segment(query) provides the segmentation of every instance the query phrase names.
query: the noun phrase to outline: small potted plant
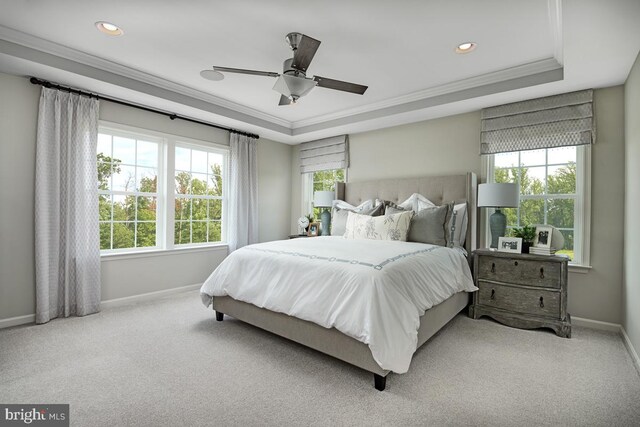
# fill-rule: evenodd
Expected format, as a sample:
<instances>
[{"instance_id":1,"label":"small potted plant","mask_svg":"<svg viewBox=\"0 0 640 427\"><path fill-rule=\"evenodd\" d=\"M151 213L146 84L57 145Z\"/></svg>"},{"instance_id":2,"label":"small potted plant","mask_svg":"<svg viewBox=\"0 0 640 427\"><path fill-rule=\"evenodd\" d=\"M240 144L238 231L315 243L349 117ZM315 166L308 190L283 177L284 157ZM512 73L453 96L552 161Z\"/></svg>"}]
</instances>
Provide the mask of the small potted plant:
<instances>
[{"instance_id":1,"label":"small potted plant","mask_svg":"<svg viewBox=\"0 0 640 427\"><path fill-rule=\"evenodd\" d=\"M536 227L526 225L522 227L513 229L513 233L514 237L522 238L523 243L522 244L522 253L529 253L529 249L533 244L535 238L536 232Z\"/></svg>"}]
</instances>

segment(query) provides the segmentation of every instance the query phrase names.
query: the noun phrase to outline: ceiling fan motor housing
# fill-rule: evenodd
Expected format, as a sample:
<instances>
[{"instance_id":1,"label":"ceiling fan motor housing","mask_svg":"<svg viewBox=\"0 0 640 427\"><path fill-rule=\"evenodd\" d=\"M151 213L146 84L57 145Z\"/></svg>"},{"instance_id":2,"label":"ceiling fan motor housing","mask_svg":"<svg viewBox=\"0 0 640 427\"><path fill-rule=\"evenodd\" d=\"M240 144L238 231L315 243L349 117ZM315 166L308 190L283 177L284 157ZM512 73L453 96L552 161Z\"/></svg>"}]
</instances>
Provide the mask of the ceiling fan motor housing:
<instances>
[{"instance_id":1,"label":"ceiling fan motor housing","mask_svg":"<svg viewBox=\"0 0 640 427\"><path fill-rule=\"evenodd\" d=\"M306 77L306 73L304 71L293 68L292 63L294 59L294 57L286 59L283 63L283 74L296 76L299 77Z\"/></svg>"}]
</instances>

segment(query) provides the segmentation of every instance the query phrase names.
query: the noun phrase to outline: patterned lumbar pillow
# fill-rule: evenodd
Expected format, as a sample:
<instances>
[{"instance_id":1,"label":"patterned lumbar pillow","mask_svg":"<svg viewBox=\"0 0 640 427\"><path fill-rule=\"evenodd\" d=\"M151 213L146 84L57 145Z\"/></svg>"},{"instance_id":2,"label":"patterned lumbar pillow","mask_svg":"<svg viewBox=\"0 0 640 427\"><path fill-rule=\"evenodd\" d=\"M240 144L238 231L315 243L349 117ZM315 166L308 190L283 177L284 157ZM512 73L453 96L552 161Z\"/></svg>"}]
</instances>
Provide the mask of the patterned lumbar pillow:
<instances>
[{"instance_id":1,"label":"patterned lumbar pillow","mask_svg":"<svg viewBox=\"0 0 640 427\"><path fill-rule=\"evenodd\" d=\"M353 212L364 215L375 216L382 215L384 212L384 206L380 204L375 207L372 199L371 201L367 201L357 207L350 205L345 202L338 203L334 203L333 211L331 221L331 236L342 236L346 229L346 224L348 213Z\"/></svg>"},{"instance_id":2,"label":"patterned lumbar pillow","mask_svg":"<svg viewBox=\"0 0 640 427\"><path fill-rule=\"evenodd\" d=\"M393 240L406 241L413 211L408 211L390 215L374 217L349 212L346 225L345 238L356 239Z\"/></svg>"}]
</instances>

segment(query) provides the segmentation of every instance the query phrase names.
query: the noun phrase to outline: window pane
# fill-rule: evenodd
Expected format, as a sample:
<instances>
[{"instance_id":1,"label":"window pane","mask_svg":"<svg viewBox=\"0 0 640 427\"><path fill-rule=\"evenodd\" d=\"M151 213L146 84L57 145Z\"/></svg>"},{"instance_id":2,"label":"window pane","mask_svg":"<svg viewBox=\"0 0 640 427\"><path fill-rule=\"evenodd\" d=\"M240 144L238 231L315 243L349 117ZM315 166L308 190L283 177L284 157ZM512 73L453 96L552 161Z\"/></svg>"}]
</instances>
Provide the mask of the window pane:
<instances>
[{"instance_id":1,"label":"window pane","mask_svg":"<svg viewBox=\"0 0 640 427\"><path fill-rule=\"evenodd\" d=\"M107 223L99 223L100 229L100 250L106 250L111 249L111 224L107 222Z\"/></svg>"},{"instance_id":2,"label":"window pane","mask_svg":"<svg viewBox=\"0 0 640 427\"><path fill-rule=\"evenodd\" d=\"M113 223L113 249L130 248L134 248L135 222L125 222L123 223Z\"/></svg>"},{"instance_id":3,"label":"window pane","mask_svg":"<svg viewBox=\"0 0 640 427\"><path fill-rule=\"evenodd\" d=\"M153 193L157 192L157 170L153 168L140 167L136 168L137 175L136 186L136 190L142 192L148 192Z\"/></svg>"},{"instance_id":4,"label":"window pane","mask_svg":"<svg viewBox=\"0 0 640 427\"><path fill-rule=\"evenodd\" d=\"M133 139L114 136L113 139L113 157L123 163L132 165L135 164L136 150L136 141Z\"/></svg>"},{"instance_id":5,"label":"window pane","mask_svg":"<svg viewBox=\"0 0 640 427\"><path fill-rule=\"evenodd\" d=\"M548 164L562 164L571 162L575 163L577 159L576 155L577 151L577 147L574 146L570 147L562 147L558 148L548 149Z\"/></svg>"},{"instance_id":6,"label":"window pane","mask_svg":"<svg viewBox=\"0 0 640 427\"><path fill-rule=\"evenodd\" d=\"M192 220L207 220L207 199L192 199Z\"/></svg>"},{"instance_id":7,"label":"window pane","mask_svg":"<svg viewBox=\"0 0 640 427\"><path fill-rule=\"evenodd\" d=\"M222 173L223 156L221 154L213 153L208 153L208 164L207 173L212 174L221 175Z\"/></svg>"},{"instance_id":8,"label":"window pane","mask_svg":"<svg viewBox=\"0 0 640 427\"><path fill-rule=\"evenodd\" d=\"M175 178L175 190L176 194L189 194L190 190L190 185L191 177L190 173L186 172L177 172Z\"/></svg>"},{"instance_id":9,"label":"window pane","mask_svg":"<svg viewBox=\"0 0 640 427\"><path fill-rule=\"evenodd\" d=\"M520 225L527 225L544 224L544 200L521 200L520 205Z\"/></svg>"},{"instance_id":10,"label":"window pane","mask_svg":"<svg viewBox=\"0 0 640 427\"><path fill-rule=\"evenodd\" d=\"M540 150L536 150L524 151L520 152L520 161L522 166L537 166L546 164L546 157L545 148Z\"/></svg>"},{"instance_id":11,"label":"window pane","mask_svg":"<svg viewBox=\"0 0 640 427\"><path fill-rule=\"evenodd\" d=\"M206 174L192 173L191 178L191 187L190 194L199 195L207 195L207 181L208 179Z\"/></svg>"},{"instance_id":12,"label":"window pane","mask_svg":"<svg viewBox=\"0 0 640 427\"><path fill-rule=\"evenodd\" d=\"M99 221L111 221L112 205L111 196L105 195L99 195Z\"/></svg>"},{"instance_id":13,"label":"window pane","mask_svg":"<svg viewBox=\"0 0 640 427\"><path fill-rule=\"evenodd\" d=\"M220 220L222 216L222 201L220 200L209 200L208 203L208 209L209 207L208 215L208 219L213 220Z\"/></svg>"},{"instance_id":14,"label":"window pane","mask_svg":"<svg viewBox=\"0 0 640 427\"><path fill-rule=\"evenodd\" d=\"M137 222L137 230L136 247L152 247L156 246L156 226L155 222Z\"/></svg>"},{"instance_id":15,"label":"window pane","mask_svg":"<svg viewBox=\"0 0 640 427\"><path fill-rule=\"evenodd\" d=\"M156 207L157 203L155 197L137 197L137 221L156 221Z\"/></svg>"},{"instance_id":16,"label":"window pane","mask_svg":"<svg viewBox=\"0 0 640 427\"><path fill-rule=\"evenodd\" d=\"M180 147L176 147L175 152L175 169L182 171L190 171L190 160L191 150L184 148Z\"/></svg>"},{"instance_id":17,"label":"window pane","mask_svg":"<svg viewBox=\"0 0 640 427\"><path fill-rule=\"evenodd\" d=\"M97 151L98 154L102 154L105 157L111 157L111 149L112 151L111 143L111 135L105 134L98 134Z\"/></svg>"},{"instance_id":18,"label":"window pane","mask_svg":"<svg viewBox=\"0 0 640 427\"><path fill-rule=\"evenodd\" d=\"M565 247L557 252L569 255L572 260L574 260L574 230L560 230L563 235L565 241L564 246Z\"/></svg>"},{"instance_id":19,"label":"window pane","mask_svg":"<svg viewBox=\"0 0 640 427\"><path fill-rule=\"evenodd\" d=\"M540 195L545 193L545 177L546 167L532 167L530 168L522 168L520 171L520 193L524 195Z\"/></svg>"},{"instance_id":20,"label":"window pane","mask_svg":"<svg viewBox=\"0 0 640 427\"><path fill-rule=\"evenodd\" d=\"M97 169L98 177L98 189L103 190L110 190L111 188L112 165L110 162L109 164L103 156L102 159L98 153ZM116 172L120 170L120 166L117 166Z\"/></svg>"},{"instance_id":21,"label":"window pane","mask_svg":"<svg viewBox=\"0 0 640 427\"><path fill-rule=\"evenodd\" d=\"M175 221L174 226L175 231L174 240L175 244L183 244L190 243L190 221Z\"/></svg>"},{"instance_id":22,"label":"window pane","mask_svg":"<svg viewBox=\"0 0 640 427\"><path fill-rule=\"evenodd\" d=\"M494 167L499 168L518 167L518 152L513 152L511 153L500 153L494 155Z\"/></svg>"},{"instance_id":23,"label":"window pane","mask_svg":"<svg viewBox=\"0 0 640 427\"><path fill-rule=\"evenodd\" d=\"M137 165L142 166L146 166L150 167L157 168L158 164L158 144L153 142L142 141L138 140L137 143Z\"/></svg>"},{"instance_id":24,"label":"window pane","mask_svg":"<svg viewBox=\"0 0 640 427\"><path fill-rule=\"evenodd\" d=\"M207 157L207 153L203 151L196 150L192 150L192 156L191 171L201 173L207 173L207 166L208 162Z\"/></svg>"},{"instance_id":25,"label":"window pane","mask_svg":"<svg viewBox=\"0 0 640 427\"><path fill-rule=\"evenodd\" d=\"M221 175L208 175L209 180L208 185L207 194L215 196L223 196L223 184Z\"/></svg>"},{"instance_id":26,"label":"window pane","mask_svg":"<svg viewBox=\"0 0 640 427\"><path fill-rule=\"evenodd\" d=\"M221 222L217 221L210 221L209 224L208 237L208 241L211 242L220 242L221 240Z\"/></svg>"},{"instance_id":27,"label":"window pane","mask_svg":"<svg viewBox=\"0 0 640 427\"><path fill-rule=\"evenodd\" d=\"M548 176L547 180L548 190L547 190L549 194L576 194L576 163L572 163L565 166L552 166L548 167Z\"/></svg>"},{"instance_id":28,"label":"window pane","mask_svg":"<svg viewBox=\"0 0 640 427\"><path fill-rule=\"evenodd\" d=\"M113 174L113 185L112 189L115 191L135 191L135 166L119 166L119 172Z\"/></svg>"},{"instance_id":29,"label":"window pane","mask_svg":"<svg viewBox=\"0 0 640 427\"><path fill-rule=\"evenodd\" d=\"M555 226L557 228L574 228L574 199L549 199L548 202L548 224Z\"/></svg>"},{"instance_id":30,"label":"window pane","mask_svg":"<svg viewBox=\"0 0 640 427\"><path fill-rule=\"evenodd\" d=\"M207 221L193 221L192 224L192 243L207 243Z\"/></svg>"},{"instance_id":31,"label":"window pane","mask_svg":"<svg viewBox=\"0 0 640 427\"><path fill-rule=\"evenodd\" d=\"M191 200L189 199L176 197L175 202L175 221L184 220L190 220L191 214Z\"/></svg>"},{"instance_id":32,"label":"window pane","mask_svg":"<svg viewBox=\"0 0 640 427\"><path fill-rule=\"evenodd\" d=\"M518 183L519 169L515 168L511 169L496 169L494 172L494 182L499 183Z\"/></svg>"},{"instance_id":33,"label":"window pane","mask_svg":"<svg viewBox=\"0 0 640 427\"><path fill-rule=\"evenodd\" d=\"M135 197L133 196L113 195L113 221L135 221Z\"/></svg>"},{"instance_id":34,"label":"window pane","mask_svg":"<svg viewBox=\"0 0 640 427\"><path fill-rule=\"evenodd\" d=\"M500 211L506 216L507 220L507 226L510 227L517 227L518 225L518 209L516 208L504 208Z\"/></svg>"}]
</instances>

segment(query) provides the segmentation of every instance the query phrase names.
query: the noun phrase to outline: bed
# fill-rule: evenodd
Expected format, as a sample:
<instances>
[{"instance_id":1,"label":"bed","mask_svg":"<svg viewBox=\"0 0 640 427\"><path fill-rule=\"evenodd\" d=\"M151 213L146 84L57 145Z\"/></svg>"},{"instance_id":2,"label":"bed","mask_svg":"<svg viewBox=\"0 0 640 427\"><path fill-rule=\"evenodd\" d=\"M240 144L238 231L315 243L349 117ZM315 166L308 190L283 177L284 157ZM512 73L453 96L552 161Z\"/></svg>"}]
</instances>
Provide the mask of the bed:
<instances>
[{"instance_id":1,"label":"bed","mask_svg":"<svg viewBox=\"0 0 640 427\"><path fill-rule=\"evenodd\" d=\"M460 250L409 242L361 241L329 236L252 245L236 252L221 264L201 288L204 305L211 304L218 320L222 322L225 314L332 356L373 373L375 389L384 390L389 372L406 372L414 352L469 304L469 293L475 288L467 285L470 275L467 261ZM418 192L438 205L451 201L466 202L468 215L465 248L469 253L477 247L477 210L476 197L477 179L474 173L464 175L440 176L346 183L338 183L337 198L356 206L365 200L376 199L400 202ZM429 287L419 288L412 283L416 273L408 270L404 264L412 264L422 269ZM381 286L377 279L384 276L393 278L393 285ZM435 258L443 267L421 268ZM314 282L324 281L323 286L314 286ZM237 284L246 281L245 289ZM302 275L302 270L309 271L309 275ZM369 317L359 317L360 311ZM368 306L360 301L369 301ZM363 282L352 286L357 281Z\"/></svg>"}]
</instances>

